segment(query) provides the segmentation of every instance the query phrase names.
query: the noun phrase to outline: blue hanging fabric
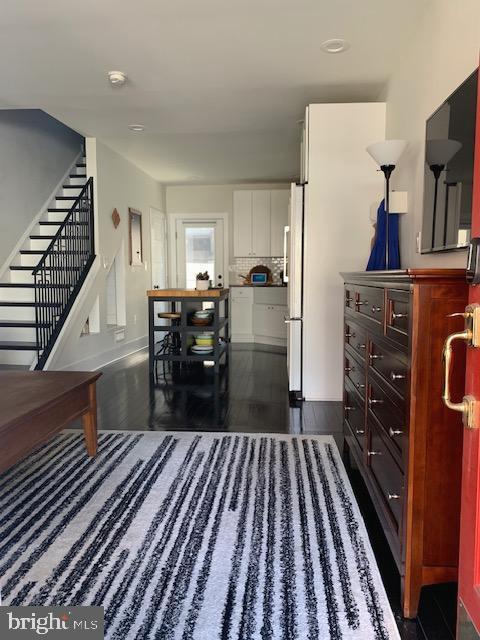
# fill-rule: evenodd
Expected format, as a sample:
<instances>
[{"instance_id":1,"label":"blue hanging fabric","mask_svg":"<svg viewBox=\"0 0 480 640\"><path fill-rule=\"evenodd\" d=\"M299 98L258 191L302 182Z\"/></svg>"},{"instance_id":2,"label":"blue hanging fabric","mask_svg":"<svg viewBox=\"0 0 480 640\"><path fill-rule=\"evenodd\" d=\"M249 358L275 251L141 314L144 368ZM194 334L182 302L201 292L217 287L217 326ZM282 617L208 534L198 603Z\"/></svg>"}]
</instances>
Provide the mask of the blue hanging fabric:
<instances>
[{"instance_id":1,"label":"blue hanging fabric","mask_svg":"<svg viewBox=\"0 0 480 640\"><path fill-rule=\"evenodd\" d=\"M386 222L385 201L382 200L377 212L377 218L376 235L375 240L367 266L366 270L370 271L390 269L400 269L399 231L399 214L393 213L389 213L389 265L386 267L385 260L386 234Z\"/></svg>"}]
</instances>

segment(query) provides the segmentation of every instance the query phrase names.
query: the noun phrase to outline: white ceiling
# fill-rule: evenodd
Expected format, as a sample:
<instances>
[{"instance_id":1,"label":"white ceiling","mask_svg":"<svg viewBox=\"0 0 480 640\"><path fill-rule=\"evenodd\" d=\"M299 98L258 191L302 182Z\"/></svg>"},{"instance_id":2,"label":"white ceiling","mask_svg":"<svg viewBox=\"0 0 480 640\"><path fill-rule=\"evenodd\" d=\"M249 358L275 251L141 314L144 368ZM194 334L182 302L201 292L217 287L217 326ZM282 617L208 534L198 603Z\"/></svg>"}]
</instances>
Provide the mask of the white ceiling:
<instances>
[{"instance_id":1,"label":"white ceiling","mask_svg":"<svg viewBox=\"0 0 480 640\"><path fill-rule=\"evenodd\" d=\"M263 181L286 180L299 173L299 121L308 102L378 100L416 21L416 15L429 0L238 0L92 0L35 2L31 0L2 0L0 25L2 96L0 104L3 108L41 108L87 136L96 136L163 183ZM319 43L336 36L349 40L351 49L340 55L323 54ZM106 78L108 69L127 72L130 81L122 89L111 88ZM144 123L145 131L137 135L126 128L131 123Z\"/></svg>"}]
</instances>

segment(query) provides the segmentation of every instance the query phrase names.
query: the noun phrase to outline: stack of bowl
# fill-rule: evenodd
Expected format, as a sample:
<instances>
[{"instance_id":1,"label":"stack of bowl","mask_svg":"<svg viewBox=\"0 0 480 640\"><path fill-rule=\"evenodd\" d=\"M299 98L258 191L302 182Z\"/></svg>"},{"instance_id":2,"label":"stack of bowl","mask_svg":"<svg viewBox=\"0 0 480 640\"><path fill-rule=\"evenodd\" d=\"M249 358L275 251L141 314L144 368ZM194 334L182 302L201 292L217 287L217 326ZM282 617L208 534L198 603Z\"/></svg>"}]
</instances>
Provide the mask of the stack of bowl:
<instances>
[{"instance_id":1,"label":"stack of bowl","mask_svg":"<svg viewBox=\"0 0 480 640\"><path fill-rule=\"evenodd\" d=\"M195 312L191 318L192 324L198 326L207 326L211 324L213 314L213 310L201 310Z\"/></svg>"},{"instance_id":2,"label":"stack of bowl","mask_svg":"<svg viewBox=\"0 0 480 640\"><path fill-rule=\"evenodd\" d=\"M193 353L200 354L207 354L212 352L214 347L214 336L213 332L204 332L196 335L195 338L195 345L191 348Z\"/></svg>"}]
</instances>

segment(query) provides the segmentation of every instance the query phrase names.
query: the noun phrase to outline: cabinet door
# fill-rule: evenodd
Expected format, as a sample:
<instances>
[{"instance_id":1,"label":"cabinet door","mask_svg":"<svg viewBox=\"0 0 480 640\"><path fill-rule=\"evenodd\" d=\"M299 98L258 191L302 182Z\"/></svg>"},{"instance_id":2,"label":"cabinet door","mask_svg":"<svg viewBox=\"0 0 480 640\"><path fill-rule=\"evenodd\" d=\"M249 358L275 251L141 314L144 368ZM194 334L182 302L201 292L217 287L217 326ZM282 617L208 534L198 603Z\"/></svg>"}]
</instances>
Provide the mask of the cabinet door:
<instances>
[{"instance_id":1,"label":"cabinet door","mask_svg":"<svg viewBox=\"0 0 480 640\"><path fill-rule=\"evenodd\" d=\"M270 305L254 304L253 319L253 331L255 335L273 338L287 339L287 327L284 318L287 312L287 307L276 305Z\"/></svg>"},{"instance_id":2,"label":"cabinet door","mask_svg":"<svg viewBox=\"0 0 480 640\"><path fill-rule=\"evenodd\" d=\"M269 257L271 248L270 235L271 232L270 227L270 190L256 190L252 192L252 256Z\"/></svg>"},{"instance_id":3,"label":"cabinet door","mask_svg":"<svg viewBox=\"0 0 480 640\"><path fill-rule=\"evenodd\" d=\"M271 190L271 251L270 255L273 257L283 257L284 249L283 243L284 239L284 227L288 225L288 211L290 194L290 190Z\"/></svg>"},{"instance_id":4,"label":"cabinet door","mask_svg":"<svg viewBox=\"0 0 480 640\"><path fill-rule=\"evenodd\" d=\"M252 256L252 190L240 190L234 191L233 198L234 230L234 256L239 257Z\"/></svg>"},{"instance_id":5,"label":"cabinet door","mask_svg":"<svg viewBox=\"0 0 480 640\"><path fill-rule=\"evenodd\" d=\"M231 303L231 331L234 336L239 334L252 335L253 333L253 312L252 314L253 306L251 300L248 298L243 299L233 299Z\"/></svg>"}]
</instances>

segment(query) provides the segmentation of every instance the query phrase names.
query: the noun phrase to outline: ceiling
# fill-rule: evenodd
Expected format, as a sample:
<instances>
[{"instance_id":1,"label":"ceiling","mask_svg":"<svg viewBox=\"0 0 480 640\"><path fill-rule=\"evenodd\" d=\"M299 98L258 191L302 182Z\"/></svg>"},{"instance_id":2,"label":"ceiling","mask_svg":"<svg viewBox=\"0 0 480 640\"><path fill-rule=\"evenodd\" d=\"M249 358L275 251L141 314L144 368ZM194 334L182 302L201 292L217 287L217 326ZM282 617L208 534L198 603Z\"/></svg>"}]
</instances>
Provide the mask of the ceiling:
<instances>
[{"instance_id":1,"label":"ceiling","mask_svg":"<svg viewBox=\"0 0 480 640\"><path fill-rule=\"evenodd\" d=\"M2 0L0 73L3 80L0 108L41 108L84 135L97 137L163 183L209 183L289 180L299 172L299 121L308 102L371 101L380 99L395 63L416 22L416 16L429 0L403 0L395 3L382 0L180 0L94 0L33 2L29 0ZM321 41L338 37L348 40L351 49L339 55L325 54L320 48ZM130 80L123 88L112 88L106 79L108 70L123 70ZM145 126L144 133L132 133L127 126L138 122Z\"/></svg>"}]
</instances>

